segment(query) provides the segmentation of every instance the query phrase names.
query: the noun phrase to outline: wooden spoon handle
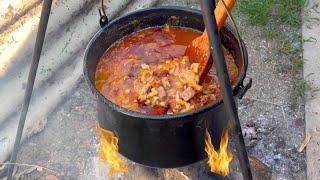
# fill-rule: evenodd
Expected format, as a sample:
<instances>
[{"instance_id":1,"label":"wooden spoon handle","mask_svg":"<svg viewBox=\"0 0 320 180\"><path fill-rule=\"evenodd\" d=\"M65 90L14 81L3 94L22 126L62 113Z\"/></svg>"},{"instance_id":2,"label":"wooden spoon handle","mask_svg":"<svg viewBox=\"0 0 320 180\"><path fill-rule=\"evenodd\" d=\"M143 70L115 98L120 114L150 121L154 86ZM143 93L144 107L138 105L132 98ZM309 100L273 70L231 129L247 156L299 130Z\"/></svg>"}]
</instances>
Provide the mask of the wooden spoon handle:
<instances>
[{"instance_id":1,"label":"wooden spoon handle","mask_svg":"<svg viewBox=\"0 0 320 180\"><path fill-rule=\"evenodd\" d=\"M218 30L220 30L224 25L225 21L228 16L228 15L223 4L222 0L219 0L219 1L216 7L214 12L215 14L217 25L218 26ZM235 4L235 0L224 0L226 7L228 10L229 11L233 8Z\"/></svg>"},{"instance_id":2,"label":"wooden spoon handle","mask_svg":"<svg viewBox=\"0 0 320 180\"><path fill-rule=\"evenodd\" d=\"M218 0L220 1L218 2L214 12L215 14L216 20L218 31L220 31L223 27L226 20L228 16L227 11L226 13L225 8L223 4L222 0ZM228 10L229 11L233 8L235 4L235 0L224 0L226 7ZM208 41L208 36L206 28L202 35L205 41Z\"/></svg>"}]
</instances>

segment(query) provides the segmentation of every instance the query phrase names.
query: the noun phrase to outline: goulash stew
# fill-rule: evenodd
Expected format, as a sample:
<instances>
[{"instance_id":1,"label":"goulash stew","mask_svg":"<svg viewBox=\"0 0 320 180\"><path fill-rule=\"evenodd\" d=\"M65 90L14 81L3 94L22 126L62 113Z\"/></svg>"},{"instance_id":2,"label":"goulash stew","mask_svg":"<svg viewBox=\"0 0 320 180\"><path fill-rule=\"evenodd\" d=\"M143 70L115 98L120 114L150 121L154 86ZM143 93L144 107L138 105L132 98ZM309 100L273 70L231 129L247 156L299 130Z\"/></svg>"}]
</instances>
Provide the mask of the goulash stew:
<instances>
[{"instance_id":1,"label":"goulash stew","mask_svg":"<svg viewBox=\"0 0 320 180\"><path fill-rule=\"evenodd\" d=\"M95 82L96 88L109 100L118 105L133 111L150 114L171 114L191 111L219 99L221 95L214 66L200 85L199 80L199 63L194 63L190 64L187 56L184 56L187 45L195 38L201 35L200 32L185 28L164 26L149 28L130 34L114 44L105 52L100 61L97 68ZM238 69L230 52L224 49L230 80L233 85L236 81L238 76Z\"/></svg>"}]
</instances>

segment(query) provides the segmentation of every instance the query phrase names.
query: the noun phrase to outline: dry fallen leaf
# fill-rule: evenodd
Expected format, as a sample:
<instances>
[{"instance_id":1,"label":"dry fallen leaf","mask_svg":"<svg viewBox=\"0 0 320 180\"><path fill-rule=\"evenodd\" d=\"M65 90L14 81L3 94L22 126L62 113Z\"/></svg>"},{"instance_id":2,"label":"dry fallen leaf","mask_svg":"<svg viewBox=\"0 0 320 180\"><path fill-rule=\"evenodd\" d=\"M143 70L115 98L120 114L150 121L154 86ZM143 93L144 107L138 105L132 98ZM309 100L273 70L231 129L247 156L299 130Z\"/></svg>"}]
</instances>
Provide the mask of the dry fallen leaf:
<instances>
[{"instance_id":1,"label":"dry fallen leaf","mask_svg":"<svg viewBox=\"0 0 320 180\"><path fill-rule=\"evenodd\" d=\"M47 175L46 178L46 180L58 180L58 178L56 176L52 175Z\"/></svg>"},{"instance_id":2,"label":"dry fallen leaf","mask_svg":"<svg viewBox=\"0 0 320 180\"><path fill-rule=\"evenodd\" d=\"M298 150L298 152L300 152L301 153L306 147L310 141L312 136L309 134L308 134L302 143Z\"/></svg>"}]
</instances>

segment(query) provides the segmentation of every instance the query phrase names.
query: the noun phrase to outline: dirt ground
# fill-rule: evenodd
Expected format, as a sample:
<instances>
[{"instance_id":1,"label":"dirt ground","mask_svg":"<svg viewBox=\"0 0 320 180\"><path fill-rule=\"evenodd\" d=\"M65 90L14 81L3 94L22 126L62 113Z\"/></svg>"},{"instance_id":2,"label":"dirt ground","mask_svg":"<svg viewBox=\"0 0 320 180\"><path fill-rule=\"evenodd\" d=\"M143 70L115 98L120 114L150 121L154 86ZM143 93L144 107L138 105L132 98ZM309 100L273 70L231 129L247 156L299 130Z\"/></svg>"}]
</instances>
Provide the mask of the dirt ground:
<instances>
[{"instance_id":1,"label":"dirt ground","mask_svg":"<svg viewBox=\"0 0 320 180\"><path fill-rule=\"evenodd\" d=\"M299 153L297 150L304 139L305 135L304 101L301 97L297 99L296 106L292 106L292 93L294 85L302 75L301 71L295 74L277 73L275 65L280 62L287 62L290 60L285 56L279 56L274 59L269 59L273 52L272 48L279 46L280 41L262 38L262 34L266 27L262 26L246 26L245 21L247 17L236 17L240 31L247 47L249 58L249 66L247 76L253 79L253 85L246 95L244 99L240 101L239 110L239 115L243 125L243 131L248 132L247 141L248 150L249 154L254 156L272 168L274 172L278 173L277 179L306 179L306 171L305 152ZM282 28L286 29L286 33L290 36L301 35L301 29L290 28L284 25ZM250 135L253 126L257 131L257 139L253 141Z\"/></svg>"},{"instance_id":2,"label":"dirt ground","mask_svg":"<svg viewBox=\"0 0 320 180\"><path fill-rule=\"evenodd\" d=\"M279 43L259 37L264 27L247 27L244 22L245 17L237 18L241 33L247 47L249 56L249 67L246 78L253 78L253 87L249 90L244 99L239 101L239 113L244 131L249 154L255 157L270 167L274 172L276 179L306 179L306 171L305 154L296 152L304 138L305 125L304 116L304 107L302 101L294 110L290 105L290 93L293 86L294 78L285 74L280 75L274 72L274 62L266 60L271 52L271 47ZM95 131L97 125L94 99L83 79L72 93L60 104L48 118L48 123L44 131L27 140L22 146L18 158L18 163L38 165L49 168L50 170L42 168L32 168L24 166L19 166L16 176L20 174L22 179L42 179L48 175L54 175L62 179L105 179L107 166L99 163L97 157L98 142ZM122 175L117 175L117 179L163 179L163 171L158 169L146 168L128 161L129 173ZM221 177L211 174L207 168L204 161L194 165L179 169L191 179L220 179ZM196 1L185 1L176 0L174 5L185 5L195 7L199 7ZM167 5L169 1L161 1L160 5ZM282 62L287 59L277 59Z\"/></svg>"}]
</instances>

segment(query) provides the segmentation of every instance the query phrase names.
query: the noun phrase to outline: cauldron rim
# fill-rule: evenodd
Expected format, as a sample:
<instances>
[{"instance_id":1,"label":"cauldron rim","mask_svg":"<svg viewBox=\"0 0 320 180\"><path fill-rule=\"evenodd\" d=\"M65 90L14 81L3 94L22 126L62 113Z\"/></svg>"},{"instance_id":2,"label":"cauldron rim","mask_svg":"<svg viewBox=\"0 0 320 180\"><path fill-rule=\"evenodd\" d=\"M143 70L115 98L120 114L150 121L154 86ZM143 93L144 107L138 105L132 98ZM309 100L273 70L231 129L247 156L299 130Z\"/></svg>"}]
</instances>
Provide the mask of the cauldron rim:
<instances>
[{"instance_id":1,"label":"cauldron rim","mask_svg":"<svg viewBox=\"0 0 320 180\"><path fill-rule=\"evenodd\" d=\"M91 39L88 44L85 50L84 59L83 69L84 73L84 77L88 84L90 89L97 99L101 101L108 106L118 112L125 114L125 115L135 117L140 120L145 120L145 119L158 121L157 120L163 121L166 120L174 121L172 120L185 121L191 121L187 117L193 116L196 114L205 112L223 103L223 100L220 98L211 103L201 107L193 111L181 113L174 114L158 115L154 115L137 112L128 109L120 106L114 103L102 95L96 88L94 84L89 77L87 64L88 58L89 49L101 34L107 29L116 23L123 18L131 16L135 14L158 10L177 10L188 11L192 13L196 13L201 14L201 10L186 7L174 6L160 6L154 7L141 9L124 15L116 18L111 21L97 32L95 34ZM242 39L240 39L242 51L243 51L243 66L238 76L235 86L233 86L233 92L235 97L239 93L239 89L243 88L243 82L245 78L248 65L248 57L246 48ZM230 26L226 22L225 27L233 34L235 34Z\"/></svg>"}]
</instances>

